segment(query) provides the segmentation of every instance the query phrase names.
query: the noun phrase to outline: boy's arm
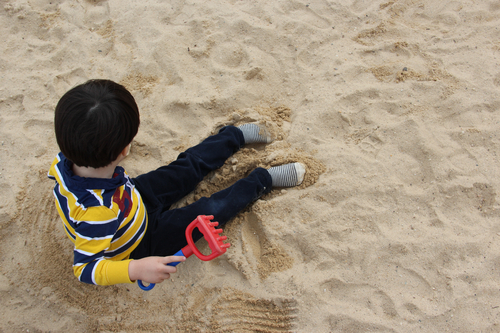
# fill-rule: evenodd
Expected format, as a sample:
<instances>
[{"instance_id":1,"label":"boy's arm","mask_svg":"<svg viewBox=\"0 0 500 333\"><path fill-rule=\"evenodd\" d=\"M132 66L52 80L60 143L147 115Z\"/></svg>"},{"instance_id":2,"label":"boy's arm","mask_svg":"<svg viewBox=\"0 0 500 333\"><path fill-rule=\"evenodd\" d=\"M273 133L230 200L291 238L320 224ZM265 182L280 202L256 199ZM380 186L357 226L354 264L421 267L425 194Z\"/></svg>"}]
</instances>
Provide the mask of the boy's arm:
<instances>
[{"instance_id":1,"label":"boy's arm","mask_svg":"<svg viewBox=\"0 0 500 333\"><path fill-rule=\"evenodd\" d=\"M112 238L118 227L119 223L116 218L98 222L94 221L80 221L75 229L75 241L73 270L76 277L82 282L100 285L109 285L121 283L132 283L128 276L128 266L131 260L125 260L121 261L115 260L111 260L106 257L106 252L110 247Z\"/></svg>"},{"instance_id":2,"label":"boy's arm","mask_svg":"<svg viewBox=\"0 0 500 333\"><path fill-rule=\"evenodd\" d=\"M91 238L83 237L77 233L75 244L74 256L75 262L73 267L75 275L80 281L87 283L101 285L110 285L122 283L132 283L136 280L140 280L150 283L160 283L164 280L169 278L171 273L175 273L177 271L176 267L167 265L173 262L182 262L186 260L185 256L148 257L137 260L126 260L118 261L110 260L105 258L105 252L110 246L110 238ZM80 232L84 231L83 227L78 227ZM90 229L95 233L95 225Z\"/></svg>"},{"instance_id":3,"label":"boy's arm","mask_svg":"<svg viewBox=\"0 0 500 333\"><path fill-rule=\"evenodd\" d=\"M110 285L124 283L133 283L128 274L128 267L132 259L120 261L107 260L103 258L99 258L98 260L83 264L75 264L73 268L75 276L82 282L100 285Z\"/></svg>"},{"instance_id":4,"label":"boy's arm","mask_svg":"<svg viewBox=\"0 0 500 333\"><path fill-rule=\"evenodd\" d=\"M112 239L118 224L114 219L107 222L79 222L79 226L75 229L76 233L74 256L74 265L73 265L75 276L81 281L87 283L101 285L110 285L122 283L132 283L136 280L141 280L150 283L159 283L169 278L171 273L175 273L178 270L173 266L167 266L172 262L181 262L187 259L182 256L154 257L149 257L137 260L125 260L117 261L106 258L106 252L110 247Z\"/></svg>"}]
</instances>

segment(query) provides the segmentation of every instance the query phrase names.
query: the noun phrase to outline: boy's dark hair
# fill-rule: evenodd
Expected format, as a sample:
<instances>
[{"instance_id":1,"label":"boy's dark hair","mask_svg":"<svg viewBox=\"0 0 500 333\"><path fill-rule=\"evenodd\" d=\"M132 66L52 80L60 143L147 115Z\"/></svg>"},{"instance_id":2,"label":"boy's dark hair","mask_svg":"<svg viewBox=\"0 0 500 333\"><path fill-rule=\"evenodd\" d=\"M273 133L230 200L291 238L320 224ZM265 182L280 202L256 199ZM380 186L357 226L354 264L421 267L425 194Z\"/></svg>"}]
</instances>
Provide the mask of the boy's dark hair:
<instances>
[{"instance_id":1,"label":"boy's dark hair","mask_svg":"<svg viewBox=\"0 0 500 333\"><path fill-rule=\"evenodd\" d=\"M138 107L133 97L127 89L121 85L109 80L90 80L85 83L75 87L64 94L57 104L55 111L55 131L57 142L64 156L78 166L98 168L106 166L113 162L137 134L140 122Z\"/></svg>"}]
</instances>

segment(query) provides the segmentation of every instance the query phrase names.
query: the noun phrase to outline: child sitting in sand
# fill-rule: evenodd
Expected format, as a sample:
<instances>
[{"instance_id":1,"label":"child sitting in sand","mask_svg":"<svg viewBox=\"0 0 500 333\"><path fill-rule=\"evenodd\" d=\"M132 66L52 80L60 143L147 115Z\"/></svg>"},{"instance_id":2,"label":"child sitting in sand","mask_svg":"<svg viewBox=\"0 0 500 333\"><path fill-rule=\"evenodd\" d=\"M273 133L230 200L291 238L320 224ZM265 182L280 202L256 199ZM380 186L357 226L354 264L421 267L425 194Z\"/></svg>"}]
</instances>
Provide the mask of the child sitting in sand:
<instances>
[{"instance_id":1,"label":"child sitting in sand","mask_svg":"<svg viewBox=\"0 0 500 333\"><path fill-rule=\"evenodd\" d=\"M138 280L150 283L160 283L176 272L176 268L166 265L172 262L184 261L185 257L171 256L186 245L185 228L199 215L212 215L222 226L248 205L275 187L287 187L299 185L304 178L305 168L303 164L297 163L286 164L268 169L258 168L228 188L214 194L209 198L204 197L186 207L169 210L171 205L192 191L196 186L210 171L220 168L228 158L245 144L254 143L269 143L272 139L264 128L256 124L244 124L240 126L227 126L197 145L180 154L171 164L131 179L123 168L117 165L129 154L132 141L138 131L140 121L138 108L132 95L123 86L108 80L91 80L68 91L58 102L55 112L55 135L61 151L54 160L48 174L56 182L54 192L57 209L62 219L66 233L74 244L73 274L81 281L92 284L107 285L132 282ZM192 239L199 239L203 236L196 228Z\"/></svg>"}]
</instances>

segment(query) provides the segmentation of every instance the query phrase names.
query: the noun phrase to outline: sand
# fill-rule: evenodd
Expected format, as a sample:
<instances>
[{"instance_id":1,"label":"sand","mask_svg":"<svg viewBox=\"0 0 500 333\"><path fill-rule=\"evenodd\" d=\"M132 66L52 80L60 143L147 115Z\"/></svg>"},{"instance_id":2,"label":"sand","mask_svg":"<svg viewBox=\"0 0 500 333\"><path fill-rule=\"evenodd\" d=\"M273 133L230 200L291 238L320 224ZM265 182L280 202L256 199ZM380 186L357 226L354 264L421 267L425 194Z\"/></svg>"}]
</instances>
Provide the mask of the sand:
<instances>
[{"instance_id":1,"label":"sand","mask_svg":"<svg viewBox=\"0 0 500 333\"><path fill-rule=\"evenodd\" d=\"M0 56L0 278L0 332L498 332L500 328L500 210L497 192L500 188L500 66L500 1L374 0L294 1L164 1L2 0L0 10L1 47ZM85 285L72 276L72 248L53 205L52 183L45 175L58 150L53 131L53 110L59 98L70 88L91 78L108 78L126 85L136 98L141 111L141 128L123 165L132 177L170 162L181 152L225 125L256 121L267 125L277 139L272 144L247 146L202 182L196 190L178 203L179 207L227 186L257 167L297 160L309 166L305 183L297 188L273 191L239 214L224 230L232 245L225 255L207 263L190 257L171 278L146 293L135 284L105 287Z\"/></svg>"}]
</instances>

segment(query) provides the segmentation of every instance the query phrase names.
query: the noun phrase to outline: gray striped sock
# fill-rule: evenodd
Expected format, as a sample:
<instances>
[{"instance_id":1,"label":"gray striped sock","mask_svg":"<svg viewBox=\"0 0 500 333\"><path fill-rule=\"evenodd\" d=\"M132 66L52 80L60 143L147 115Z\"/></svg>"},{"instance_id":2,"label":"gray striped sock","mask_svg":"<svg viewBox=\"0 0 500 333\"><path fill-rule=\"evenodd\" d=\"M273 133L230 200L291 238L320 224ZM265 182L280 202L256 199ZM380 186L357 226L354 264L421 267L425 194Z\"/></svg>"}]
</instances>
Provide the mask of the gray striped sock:
<instances>
[{"instance_id":1,"label":"gray striped sock","mask_svg":"<svg viewBox=\"0 0 500 333\"><path fill-rule=\"evenodd\" d=\"M269 143L273 141L270 134L264 126L260 126L256 124L243 124L237 127L242 131L245 140L245 144L258 143Z\"/></svg>"},{"instance_id":2,"label":"gray striped sock","mask_svg":"<svg viewBox=\"0 0 500 333\"><path fill-rule=\"evenodd\" d=\"M305 165L301 163L292 163L273 167L267 170L271 176L272 180L272 187L291 187L296 186L301 184L304 178L305 172Z\"/></svg>"}]
</instances>

